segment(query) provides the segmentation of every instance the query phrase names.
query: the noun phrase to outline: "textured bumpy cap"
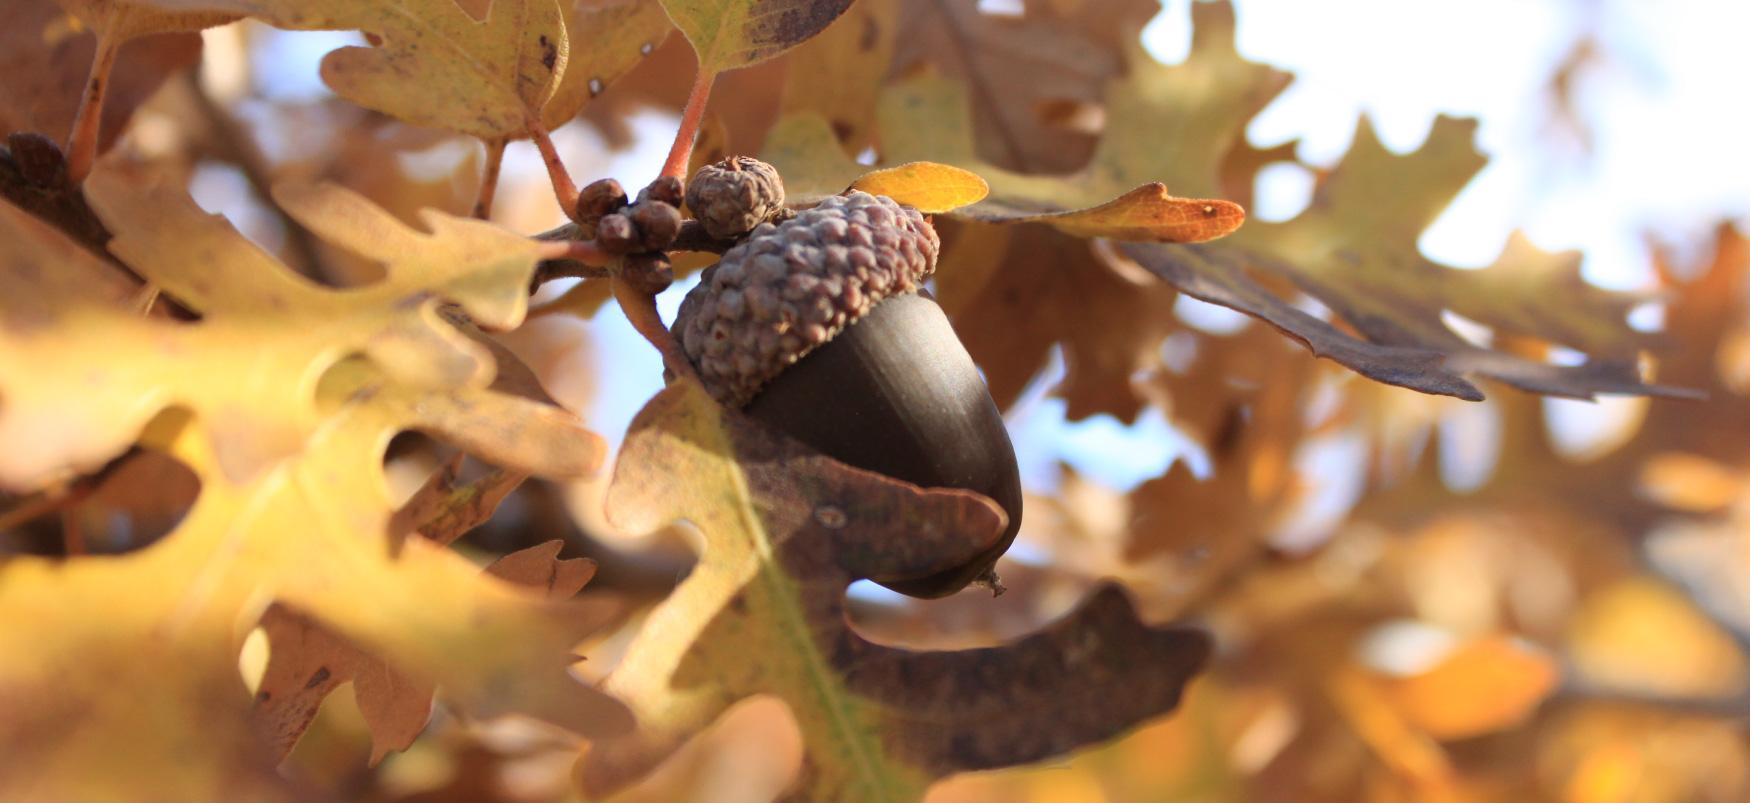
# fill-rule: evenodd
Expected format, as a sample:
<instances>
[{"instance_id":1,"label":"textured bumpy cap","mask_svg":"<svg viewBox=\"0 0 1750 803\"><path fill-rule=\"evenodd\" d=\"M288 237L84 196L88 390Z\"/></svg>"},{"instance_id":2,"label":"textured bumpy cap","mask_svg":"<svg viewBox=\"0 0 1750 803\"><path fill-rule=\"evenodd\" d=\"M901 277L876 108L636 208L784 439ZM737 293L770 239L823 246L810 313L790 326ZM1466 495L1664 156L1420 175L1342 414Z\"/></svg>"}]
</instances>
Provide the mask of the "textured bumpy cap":
<instances>
[{"instance_id":1,"label":"textured bumpy cap","mask_svg":"<svg viewBox=\"0 0 1750 803\"><path fill-rule=\"evenodd\" d=\"M844 329L888 296L917 290L934 270L941 241L923 215L886 197L857 191L829 198L779 225L763 224L702 274L702 281L685 297L672 329L712 395L729 406L742 407L772 378Z\"/></svg>"},{"instance_id":2,"label":"textured bumpy cap","mask_svg":"<svg viewBox=\"0 0 1750 803\"><path fill-rule=\"evenodd\" d=\"M687 207L713 238L730 239L748 233L782 207L785 199L784 187L775 166L743 155L725 159L699 169L687 183L685 199Z\"/></svg>"}]
</instances>

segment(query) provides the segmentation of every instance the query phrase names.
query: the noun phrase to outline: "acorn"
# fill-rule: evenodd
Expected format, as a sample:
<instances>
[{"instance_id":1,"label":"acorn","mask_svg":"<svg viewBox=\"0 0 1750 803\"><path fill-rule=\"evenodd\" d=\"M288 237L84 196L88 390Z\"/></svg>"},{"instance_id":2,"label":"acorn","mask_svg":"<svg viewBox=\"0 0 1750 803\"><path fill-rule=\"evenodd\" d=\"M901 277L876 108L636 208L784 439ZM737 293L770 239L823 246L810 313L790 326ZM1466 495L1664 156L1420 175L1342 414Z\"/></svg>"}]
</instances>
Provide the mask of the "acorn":
<instances>
[{"instance_id":1,"label":"acorn","mask_svg":"<svg viewBox=\"0 0 1750 803\"><path fill-rule=\"evenodd\" d=\"M703 167L686 183L685 206L713 238L724 239L736 238L746 234L783 208L785 198L783 185L776 168L767 163L746 156L733 156Z\"/></svg>"},{"instance_id":2,"label":"acorn","mask_svg":"<svg viewBox=\"0 0 1750 803\"><path fill-rule=\"evenodd\" d=\"M711 267L681 305L672 330L713 397L841 462L927 487L958 487L988 496L1007 512L1010 525L998 543L970 562L918 578L883 578L883 586L924 599L952 594L987 574L1019 530L1022 498L1015 455L996 403L942 310L921 286L934 269L941 243L925 216L884 196L854 191L827 199L781 223L761 223Z\"/></svg>"}]
</instances>

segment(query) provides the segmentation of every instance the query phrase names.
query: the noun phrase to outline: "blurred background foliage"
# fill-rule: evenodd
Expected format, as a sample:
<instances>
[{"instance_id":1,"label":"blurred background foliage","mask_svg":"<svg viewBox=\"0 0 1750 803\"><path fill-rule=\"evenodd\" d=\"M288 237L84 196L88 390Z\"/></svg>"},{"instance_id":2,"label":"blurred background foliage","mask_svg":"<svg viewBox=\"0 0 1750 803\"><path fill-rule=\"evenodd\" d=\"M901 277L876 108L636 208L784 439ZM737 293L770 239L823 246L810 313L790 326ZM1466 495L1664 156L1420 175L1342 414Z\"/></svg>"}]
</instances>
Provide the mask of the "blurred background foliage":
<instances>
[{"instance_id":1,"label":"blurred background foliage","mask_svg":"<svg viewBox=\"0 0 1750 803\"><path fill-rule=\"evenodd\" d=\"M1010 593L920 602L856 587L856 625L871 637L898 644L969 647L1019 635L1062 613L1102 577L1120 578L1155 622L1190 616L1214 630L1220 652L1179 711L1113 743L1040 766L955 777L935 787L930 801L1735 801L1750 798L1750 593L1750 251L1738 229L1750 203L1739 92L1750 12L1728 3L1597 0L1316 4L1236 0L1238 44L1245 57L1294 73L1294 83L1247 128L1257 179L1238 191L1256 219L1279 222L1299 213L1366 115L1392 151L1414 150L1440 113L1476 117L1489 165L1419 241L1425 256L1462 267L1486 266L1519 229L1544 249L1580 249L1591 282L1652 294L1631 320L1662 344L1648 359L1658 382L1705 390L1705 402L1610 398L1596 404L1542 399L1495 385L1475 404L1370 383L1240 314L1189 299L1117 258L1064 258L1022 312L943 289L963 338L983 360L1036 344L1047 357L1005 401L1032 499L1019 543L1000 569ZM356 34L294 33L245 22L205 31L198 61L144 99L118 146L133 157L183 172L196 199L292 266L334 286L368 282L379 268L315 240L263 200L271 182L291 178L336 180L409 221L422 206L466 215L474 201L483 149L464 136L411 127L333 97L316 76L319 57ZM1139 41L1165 64L1184 59L1191 33L1190 5L1084 0L935 1L895 6L907 23L959 49L902 36L888 75L843 90L845 108L867 107L881 79L924 69L971 76L1037 14L1114 16L1125 41L1086 40L1059 62L980 86L1011 119L979 119L980 155L1005 168L1064 173L1085 163L1106 122L1098 93L1052 95L1068 68L1101 80L1125 69L1117 51ZM349 694L331 696L286 771L344 798L384 801L570 800L571 741L530 724L436 721L414 748L370 769L368 734ZM554 284L530 324L504 338L559 400L612 440L661 381L658 362L594 288ZM557 536L602 565L593 585L649 606L689 569L682 543L631 541L600 518L601 482L562 487L531 481L466 541L484 559ZM553 136L573 175L641 184L661 162L694 66L685 43L673 36ZM798 738L781 703L750 700L619 801L769 801L796 769ZM68 518L4 522L0 551L55 551L71 529L95 552L134 550L170 529L194 496L194 479L168 459L145 453L102 479ZM790 94L824 91L792 68L818 44L719 80L708 147L755 154ZM508 149L493 219L531 234L562 222L535 149L519 142ZM391 449L390 474L408 494L450 454L411 434ZM1002 253L979 226L942 221L947 254ZM1565 355L1449 316L1468 338L1543 360ZM879 134L853 121L836 133L867 162L879 154ZM1009 250L1064 247L1048 233L1018 228ZM1132 391L1117 401L1078 385L1091 371ZM639 623L637 613L595 651L607 665ZM1038 147L1004 151L1003 132L1017 129ZM663 297L670 316L686 284Z\"/></svg>"}]
</instances>

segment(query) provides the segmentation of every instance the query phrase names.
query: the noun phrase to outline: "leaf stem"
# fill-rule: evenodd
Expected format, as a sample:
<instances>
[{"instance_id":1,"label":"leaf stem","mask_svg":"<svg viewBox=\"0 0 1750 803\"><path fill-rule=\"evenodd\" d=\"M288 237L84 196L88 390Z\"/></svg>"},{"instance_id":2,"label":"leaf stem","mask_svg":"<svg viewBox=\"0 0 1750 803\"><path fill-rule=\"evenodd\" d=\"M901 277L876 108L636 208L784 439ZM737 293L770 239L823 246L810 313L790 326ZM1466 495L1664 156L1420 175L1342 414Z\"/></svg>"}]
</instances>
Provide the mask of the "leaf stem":
<instances>
[{"instance_id":1,"label":"leaf stem","mask_svg":"<svg viewBox=\"0 0 1750 803\"><path fill-rule=\"evenodd\" d=\"M97 152L104 101L111 73L123 38L111 34L115 26L108 26L99 34L92 64L66 147L69 180L75 185L80 184L93 167Z\"/></svg>"},{"instance_id":2,"label":"leaf stem","mask_svg":"<svg viewBox=\"0 0 1750 803\"><path fill-rule=\"evenodd\" d=\"M584 241L573 241L566 244L566 249L560 258L581 263L588 266L599 268L611 267L619 258L604 251L592 240Z\"/></svg>"},{"instance_id":3,"label":"leaf stem","mask_svg":"<svg viewBox=\"0 0 1750 803\"><path fill-rule=\"evenodd\" d=\"M529 128L530 135L542 155L557 200L567 218L574 218L577 209L579 190L562 162L548 133L538 122L532 122Z\"/></svg>"},{"instance_id":4,"label":"leaf stem","mask_svg":"<svg viewBox=\"0 0 1750 803\"><path fill-rule=\"evenodd\" d=\"M481 182L472 214L476 219L489 220L507 141L502 139L484 141L486 153Z\"/></svg>"},{"instance_id":5,"label":"leaf stem","mask_svg":"<svg viewBox=\"0 0 1750 803\"><path fill-rule=\"evenodd\" d=\"M654 295L637 290L622 279L615 277L611 284L614 297L628 320L637 331L658 350L668 371L676 377L697 380L696 372L672 334L663 323L656 307Z\"/></svg>"},{"instance_id":6,"label":"leaf stem","mask_svg":"<svg viewBox=\"0 0 1750 803\"><path fill-rule=\"evenodd\" d=\"M701 65L683 110L681 122L669 154L660 175L666 177L685 178L693 149L716 74L707 70Z\"/></svg>"}]
</instances>

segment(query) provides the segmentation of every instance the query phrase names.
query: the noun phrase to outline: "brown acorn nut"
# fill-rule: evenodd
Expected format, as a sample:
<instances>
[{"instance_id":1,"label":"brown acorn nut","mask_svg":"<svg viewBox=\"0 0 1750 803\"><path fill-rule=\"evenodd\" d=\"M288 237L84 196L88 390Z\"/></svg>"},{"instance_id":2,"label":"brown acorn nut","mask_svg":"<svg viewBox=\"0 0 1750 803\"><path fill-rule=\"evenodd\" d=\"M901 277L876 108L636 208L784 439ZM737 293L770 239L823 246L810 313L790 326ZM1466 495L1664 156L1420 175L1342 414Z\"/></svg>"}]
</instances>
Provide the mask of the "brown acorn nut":
<instances>
[{"instance_id":1,"label":"brown acorn nut","mask_svg":"<svg viewBox=\"0 0 1750 803\"><path fill-rule=\"evenodd\" d=\"M996 404L941 308L920 288L935 266L940 240L923 215L888 198L855 192L833 197L779 225L764 223L707 270L683 303L672 328L714 397L842 462L927 487L959 487L989 496L1009 514L1009 527L997 544L970 562L920 578L877 578L886 587L915 597L940 597L957 591L988 571L1013 540L1021 519L1021 492L1015 454Z\"/></svg>"}]
</instances>

